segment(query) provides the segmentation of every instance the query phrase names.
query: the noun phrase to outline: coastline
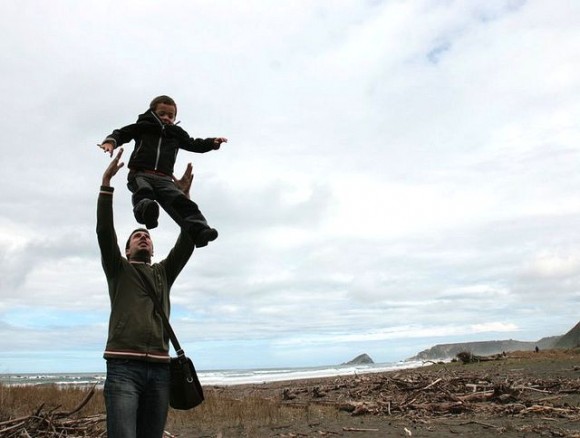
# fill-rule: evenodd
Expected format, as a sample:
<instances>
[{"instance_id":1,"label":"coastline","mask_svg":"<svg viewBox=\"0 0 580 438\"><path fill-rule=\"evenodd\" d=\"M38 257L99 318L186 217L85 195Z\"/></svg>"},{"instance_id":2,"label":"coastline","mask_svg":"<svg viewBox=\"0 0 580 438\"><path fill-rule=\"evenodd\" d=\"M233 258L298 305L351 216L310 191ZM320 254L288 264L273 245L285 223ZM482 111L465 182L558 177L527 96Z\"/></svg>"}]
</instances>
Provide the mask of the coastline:
<instances>
[{"instance_id":1,"label":"coastline","mask_svg":"<svg viewBox=\"0 0 580 438\"><path fill-rule=\"evenodd\" d=\"M203 386L220 385L233 385L263 383L297 380L308 378L320 378L347 375L352 375L391 371L401 369L408 369L423 366L423 361L400 361L399 362L358 365L349 365L345 364L313 367L298 367L251 369L211 370L198 370L198 376ZM0 374L0 383L9 386L56 385L66 387L79 387L96 385L101 388L104 383L105 377L105 372L68 373L10 373Z\"/></svg>"},{"instance_id":2,"label":"coastline","mask_svg":"<svg viewBox=\"0 0 580 438\"><path fill-rule=\"evenodd\" d=\"M514 352L493 360L464 364L458 362L433 364L417 368L333 376L230 385L204 385L206 400L200 407L190 411L170 410L166 427L167 437L207 438L211 437L280 438L327 437L450 437L465 436L515 438L549 436L580 438L580 349L543 351L538 353ZM12 427L13 423L36 412L30 419L37 425L41 407L51 420L60 418L68 429L74 423L81 429L90 425L92 434L78 436L101 436L104 430L105 414L102 391L76 387L60 388L55 385L12 387L0 385L0 425Z\"/></svg>"},{"instance_id":3,"label":"coastline","mask_svg":"<svg viewBox=\"0 0 580 438\"><path fill-rule=\"evenodd\" d=\"M480 437L500 435L505 438L544 436L580 438L580 349L567 351L523 352L510 353L501 360L469 364L455 363L432 364L425 367L364 374L355 376L340 376L254 384L208 387L206 403L192 412L171 411L167 430L178 437L318 437L323 436L375 438L405 436L454 437L470 435ZM187 418L196 426L180 427ZM225 410L230 416L220 415Z\"/></svg>"}]
</instances>

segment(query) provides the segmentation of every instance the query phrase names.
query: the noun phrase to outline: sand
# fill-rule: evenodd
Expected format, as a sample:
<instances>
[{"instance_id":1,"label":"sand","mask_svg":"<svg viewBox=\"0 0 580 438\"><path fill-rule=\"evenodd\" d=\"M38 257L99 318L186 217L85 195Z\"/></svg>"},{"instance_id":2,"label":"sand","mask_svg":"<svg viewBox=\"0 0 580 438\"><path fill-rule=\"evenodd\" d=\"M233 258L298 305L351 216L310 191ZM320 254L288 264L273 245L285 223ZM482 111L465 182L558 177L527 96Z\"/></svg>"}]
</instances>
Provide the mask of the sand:
<instances>
[{"instance_id":1,"label":"sand","mask_svg":"<svg viewBox=\"0 0 580 438\"><path fill-rule=\"evenodd\" d=\"M580 437L580 349L563 351L516 352L492 361L466 364L458 363L434 364L417 369L380 373L260 384L205 388L209 400L194 414L204 418L199 427L180 425L180 416L192 414L171 412L167 430L178 437L278 437L282 438L307 437L452 437L474 436L481 437Z\"/></svg>"}]
</instances>

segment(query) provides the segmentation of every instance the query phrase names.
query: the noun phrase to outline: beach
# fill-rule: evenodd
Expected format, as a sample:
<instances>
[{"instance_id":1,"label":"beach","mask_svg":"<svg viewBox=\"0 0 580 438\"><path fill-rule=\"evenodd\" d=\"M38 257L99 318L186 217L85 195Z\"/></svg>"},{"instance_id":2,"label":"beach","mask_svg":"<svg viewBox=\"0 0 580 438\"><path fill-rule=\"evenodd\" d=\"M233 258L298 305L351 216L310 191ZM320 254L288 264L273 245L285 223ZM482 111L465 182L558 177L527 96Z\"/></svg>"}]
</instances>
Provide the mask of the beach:
<instances>
[{"instance_id":1,"label":"beach","mask_svg":"<svg viewBox=\"0 0 580 438\"><path fill-rule=\"evenodd\" d=\"M441 363L419 368L352 376L342 376L260 384L210 387L206 389L208 399L204 406L191 413L171 412L167 429L173 435L183 437L374 437L453 437L472 436L531 437L538 436L580 437L580 350L516 352L494 360L465 364L459 363ZM180 423L197 415L199 426L180 427ZM228 412L230 418L221 417L219 412Z\"/></svg>"},{"instance_id":2,"label":"beach","mask_svg":"<svg viewBox=\"0 0 580 438\"><path fill-rule=\"evenodd\" d=\"M206 399L200 407L190 411L170 410L166 430L166 437L208 438L245 437L249 438L358 437L364 438L389 437L557 437L580 438L580 349L531 352L515 352L487 358L472 363L450 362L431 363L421 367L388 371L236 385L204 385ZM0 386L0 438L19 436L60 436L91 437L104 436L105 415L102 391L96 387L63 387L56 385ZM49 427L54 431L53 435L39 434L39 427Z\"/></svg>"}]
</instances>

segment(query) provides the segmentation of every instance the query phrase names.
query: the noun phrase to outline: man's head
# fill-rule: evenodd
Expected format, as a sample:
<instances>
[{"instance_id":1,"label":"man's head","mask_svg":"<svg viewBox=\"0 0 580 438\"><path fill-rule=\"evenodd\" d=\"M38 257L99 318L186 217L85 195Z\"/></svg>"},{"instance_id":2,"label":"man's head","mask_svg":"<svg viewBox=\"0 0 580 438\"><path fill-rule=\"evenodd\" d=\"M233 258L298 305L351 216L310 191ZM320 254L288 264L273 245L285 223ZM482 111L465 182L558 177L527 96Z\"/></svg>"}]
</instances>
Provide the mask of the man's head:
<instances>
[{"instance_id":1,"label":"man's head","mask_svg":"<svg viewBox=\"0 0 580 438\"><path fill-rule=\"evenodd\" d=\"M164 124L172 125L175 121L177 110L176 103L171 97L164 95L156 97L152 100L150 104L150 108L159 118Z\"/></svg>"},{"instance_id":2,"label":"man's head","mask_svg":"<svg viewBox=\"0 0 580 438\"><path fill-rule=\"evenodd\" d=\"M153 254L153 244L148 229L140 228L133 231L130 235L126 243L125 251L127 259L131 261L138 261L149 262Z\"/></svg>"}]
</instances>

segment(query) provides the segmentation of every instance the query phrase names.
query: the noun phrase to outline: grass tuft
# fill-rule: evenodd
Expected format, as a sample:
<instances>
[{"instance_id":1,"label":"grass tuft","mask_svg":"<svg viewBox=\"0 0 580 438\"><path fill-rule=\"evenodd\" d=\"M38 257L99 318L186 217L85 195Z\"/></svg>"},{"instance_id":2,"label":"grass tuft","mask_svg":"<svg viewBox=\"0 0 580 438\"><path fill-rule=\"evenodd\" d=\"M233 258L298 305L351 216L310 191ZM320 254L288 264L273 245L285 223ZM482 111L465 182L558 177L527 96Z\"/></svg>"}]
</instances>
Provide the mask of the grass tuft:
<instances>
[{"instance_id":1,"label":"grass tuft","mask_svg":"<svg viewBox=\"0 0 580 438\"><path fill-rule=\"evenodd\" d=\"M272 398L247 397L235 399L210 389L206 391L206 401L194 410L184 411L170 410L166 427L167 430L242 430L248 433L260 427L284 427L297 421L307 421L319 415L311 406L301 406L293 407L283 406L280 401ZM0 385L0 422L22 417L30 416L41 409L49 412L57 410L63 412L75 409L85 398L90 388L62 387L55 385L21 386ZM102 389L98 389L83 409L70 417L75 419L89 417L95 415L105 415L105 407Z\"/></svg>"}]
</instances>

